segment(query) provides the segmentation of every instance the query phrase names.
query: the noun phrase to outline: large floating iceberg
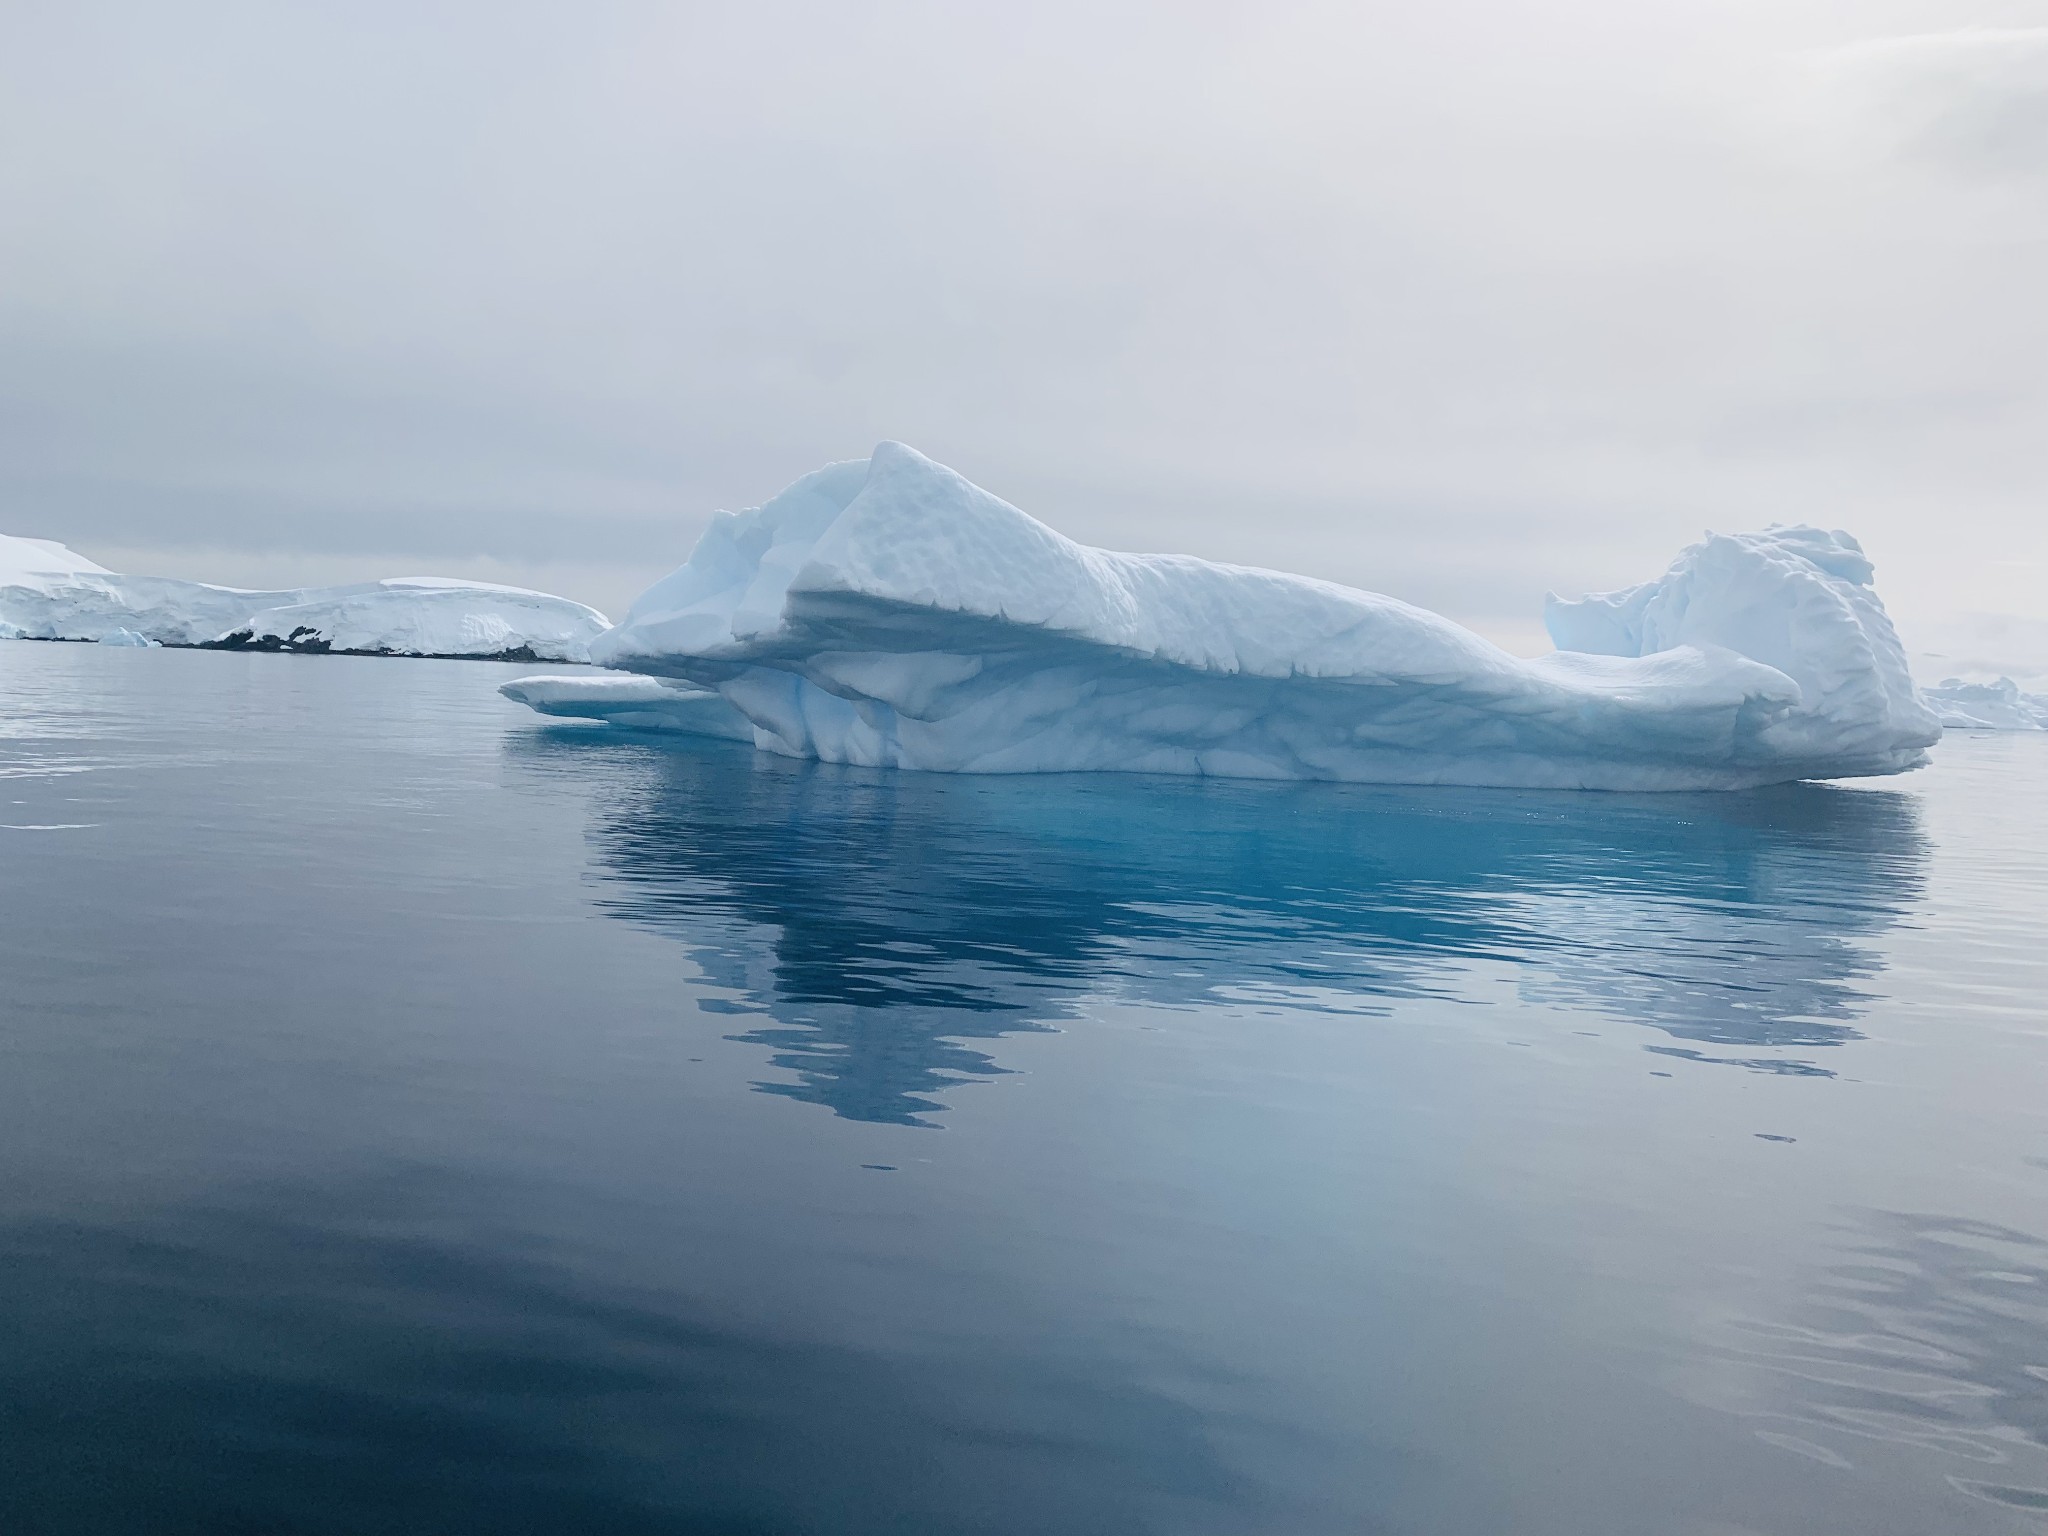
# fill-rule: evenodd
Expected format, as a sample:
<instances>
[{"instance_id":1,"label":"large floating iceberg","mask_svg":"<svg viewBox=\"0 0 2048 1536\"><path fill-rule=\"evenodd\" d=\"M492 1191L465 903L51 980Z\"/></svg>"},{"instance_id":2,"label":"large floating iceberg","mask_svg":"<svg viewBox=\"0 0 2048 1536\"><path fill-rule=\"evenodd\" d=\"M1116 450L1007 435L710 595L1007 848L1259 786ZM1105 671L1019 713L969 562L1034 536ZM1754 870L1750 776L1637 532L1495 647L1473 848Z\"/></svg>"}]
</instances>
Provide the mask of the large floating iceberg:
<instances>
[{"instance_id":1,"label":"large floating iceberg","mask_svg":"<svg viewBox=\"0 0 2048 1536\"><path fill-rule=\"evenodd\" d=\"M586 661L588 642L607 628L605 615L570 600L514 587L433 577L402 578L333 588L250 591L169 578L121 575L107 570L56 542L0 536L0 638L59 639L304 652L568 661Z\"/></svg>"},{"instance_id":2,"label":"large floating iceberg","mask_svg":"<svg viewBox=\"0 0 2048 1536\"><path fill-rule=\"evenodd\" d=\"M1441 617L1391 598L1302 577L1175 556L1132 555L1082 547L902 444L883 443L870 458L814 471L761 508L717 516L686 564L642 595L624 622L591 642L594 663L718 694L764 750L851 764L959 772L1130 771L1373 782L1640 789L1737 788L1798 779L1897 773L1922 765L1941 728L1915 691L1900 644L1870 584L1871 566L1849 535L1802 527L1709 538L1684 552L1662 578L1631 590L1548 605L1555 653L1521 660ZM596 680L555 679L531 701L547 712L621 719ZM669 699L638 721L691 730ZM730 735L733 718L698 700L686 705Z\"/></svg>"}]
</instances>

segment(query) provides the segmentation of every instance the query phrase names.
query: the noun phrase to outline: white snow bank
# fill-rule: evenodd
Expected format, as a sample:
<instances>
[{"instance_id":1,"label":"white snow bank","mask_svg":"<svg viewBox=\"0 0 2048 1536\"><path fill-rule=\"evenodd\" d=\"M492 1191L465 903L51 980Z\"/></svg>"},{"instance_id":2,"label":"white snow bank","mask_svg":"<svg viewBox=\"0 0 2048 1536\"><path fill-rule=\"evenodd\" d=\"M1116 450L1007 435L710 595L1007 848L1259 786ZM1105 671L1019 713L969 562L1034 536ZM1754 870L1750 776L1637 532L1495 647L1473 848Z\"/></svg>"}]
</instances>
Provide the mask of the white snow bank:
<instances>
[{"instance_id":1,"label":"white snow bank","mask_svg":"<svg viewBox=\"0 0 2048 1536\"><path fill-rule=\"evenodd\" d=\"M753 725L717 692L669 679L603 673L525 677L500 685L500 693L545 715L602 721L629 728L721 737L752 743Z\"/></svg>"},{"instance_id":2,"label":"white snow bank","mask_svg":"<svg viewBox=\"0 0 2048 1536\"><path fill-rule=\"evenodd\" d=\"M2013 679L2002 677L1993 682L1970 682L1955 678L1945 679L1940 685L1926 689L1923 696L1938 715L1945 729L2020 731L2048 731L2048 694L2024 693Z\"/></svg>"},{"instance_id":3,"label":"white snow bank","mask_svg":"<svg viewBox=\"0 0 2048 1536\"><path fill-rule=\"evenodd\" d=\"M598 664L714 689L750 723L762 749L862 765L981 772L1116 770L1261 777L1636 789L1731 788L1804 778L1901 772L1922 764L1940 726L1916 696L1900 648L1853 539L1804 528L1709 540L1685 552L1661 580L1631 591L1550 606L1558 653L1523 661L1443 618L1390 598L1311 579L1181 557L1119 554L1077 544L901 444L883 444L869 460L829 465L760 508L716 517L687 564L642 595L625 621L591 643Z\"/></svg>"},{"instance_id":4,"label":"white snow bank","mask_svg":"<svg viewBox=\"0 0 2048 1536\"><path fill-rule=\"evenodd\" d=\"M55 541L0 535L0 589L39 581L84 576L111 576L106 569Z\"/></svg>"},{"instance_id":5,"label":"white snow bank","mask_svg":"<svg viewBox=\"0 0 2048 1536\"><path fill-rule=\"evenodd\" d=\"M603 614L575 602L525 589L433 577L402 578L333 588L249 591L175 579L115 574L53 542L0 536L0 638L99 640L126 630L160 644L320 652L585 661L587 644L608 625Z\"/></svg>"},{"instance_id":6,"label":"white snow bank","mask_svg":"<svg viewBox=\"0 0 2048 1536\"><path fill-rule=\"evenodd\" d=\"M161 648L159 643L135 631L127 629L116 629L100 636L97 643L110 646L136 648Z\"/></svg>"}]
</instances>

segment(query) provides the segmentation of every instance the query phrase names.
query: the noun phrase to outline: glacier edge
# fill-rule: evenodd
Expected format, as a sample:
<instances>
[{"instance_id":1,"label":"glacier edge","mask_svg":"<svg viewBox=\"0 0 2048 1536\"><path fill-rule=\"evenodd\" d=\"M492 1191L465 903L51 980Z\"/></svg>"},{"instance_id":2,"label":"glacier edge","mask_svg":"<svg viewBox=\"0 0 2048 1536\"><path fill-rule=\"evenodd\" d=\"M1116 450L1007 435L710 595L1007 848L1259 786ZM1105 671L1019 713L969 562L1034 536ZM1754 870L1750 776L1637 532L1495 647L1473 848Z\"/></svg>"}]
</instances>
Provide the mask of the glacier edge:
<instances>
[{"instance_id":1,"label":"glacier edge","mask_svg":"<svg viewBox=\"0 0 2048 1536\"><path fill-rule=\"evenodd\" d=\"M609 627L604 615L580 603L527 589L441 577L402 577L335 587L256 591L173 578L114 573L54 541L0 535L0 639L91 640L117 644L124 633L156 646L321 653L576 662L587 661L586 643Z\"/></svg>"}]
</instances>

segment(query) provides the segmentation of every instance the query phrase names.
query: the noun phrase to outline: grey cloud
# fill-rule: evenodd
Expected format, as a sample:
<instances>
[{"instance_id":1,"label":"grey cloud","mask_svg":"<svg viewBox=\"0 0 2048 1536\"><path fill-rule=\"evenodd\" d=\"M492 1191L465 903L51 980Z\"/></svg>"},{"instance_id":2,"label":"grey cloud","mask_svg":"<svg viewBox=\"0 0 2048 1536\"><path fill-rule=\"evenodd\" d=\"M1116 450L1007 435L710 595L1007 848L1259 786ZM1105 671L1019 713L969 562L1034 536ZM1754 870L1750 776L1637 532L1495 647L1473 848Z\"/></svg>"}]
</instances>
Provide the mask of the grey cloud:
<instances>
[{"instance_id":1,"label":"grey cloud","mask_svg":"<svg viewBox=\"0 0 2048 1536\"><path fill-rule=\"evenodd\" d=\"M12 6L0 33L0 527L136 551L269 550L294 571L386 553L532 569L657 570L679 557L711 508L757 503L806 468L901 437L1087 541L1279 565L1382 588L1472 619L1523 622L1544 591L1639 581L1700 530L1803 517L1858 530L1906 608L2009 607L2033 601L2034 583L1981 555L2044 559L2041 219L1976 195L1966 167L1906 177L1760 144L1742 117L1757 81L1787 52L1858 59L1869 8L1841 0L1702 7L1088 4L636 5L95 6ZM1909 30L1956 31L1961 8L1926 3L1887 12Z\"/></svg>"},{"instance_id":2,"label":"grey cloud","mask_svg":"<svg viewBox=\"0 0 2048 1536\"><path fill-rule=\"evenodd\" d=\"M1823 74L1856 131L1898 152L1925 155L1950 165L2024 178L2048 178L2048 27L2018 28L1971 27L1955 31L1868 39L1825 53L1821 59Z\"/></svg>"}]
</instances>

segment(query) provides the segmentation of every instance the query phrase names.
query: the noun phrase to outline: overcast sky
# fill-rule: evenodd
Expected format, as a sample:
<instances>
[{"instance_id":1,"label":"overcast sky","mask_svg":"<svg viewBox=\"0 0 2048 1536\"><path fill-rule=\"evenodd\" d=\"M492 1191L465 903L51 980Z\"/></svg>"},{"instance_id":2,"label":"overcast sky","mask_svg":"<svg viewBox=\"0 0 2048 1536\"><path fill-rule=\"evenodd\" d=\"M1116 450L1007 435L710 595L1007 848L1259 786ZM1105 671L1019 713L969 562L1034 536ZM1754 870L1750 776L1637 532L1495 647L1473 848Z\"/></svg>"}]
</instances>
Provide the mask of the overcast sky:
<instances>
[{"instance_id":1,"label":"overcast sky","mask_svg":"<svg viewBox=\"0 0 2048 1536\"><path fill-rule=\"evenodd\" d=\"M1699 531L1804 519L1857 532L1879 563L1879 588L1911 626L1969 609L2043 617L2048 555L2048 0L1638 0L887 4L176 4L0 0L0 531L59 538L114 567L263 585L431 571L543 585L614 610L686 554L710 509L756 504L808 468L902 438L1083 541L1276 565L1397 594L1531 645L1541 595L1644 580Z\"/></svg>"}]
</instances>

